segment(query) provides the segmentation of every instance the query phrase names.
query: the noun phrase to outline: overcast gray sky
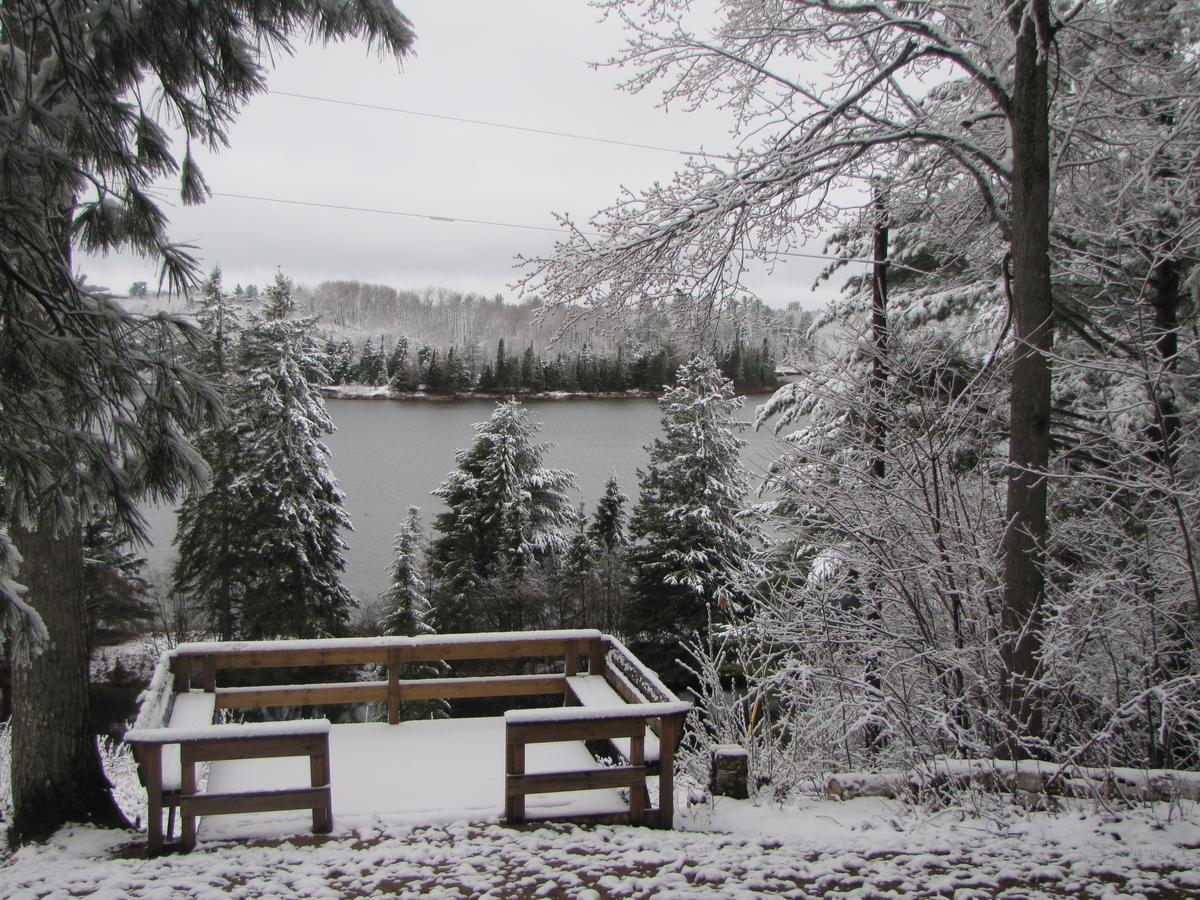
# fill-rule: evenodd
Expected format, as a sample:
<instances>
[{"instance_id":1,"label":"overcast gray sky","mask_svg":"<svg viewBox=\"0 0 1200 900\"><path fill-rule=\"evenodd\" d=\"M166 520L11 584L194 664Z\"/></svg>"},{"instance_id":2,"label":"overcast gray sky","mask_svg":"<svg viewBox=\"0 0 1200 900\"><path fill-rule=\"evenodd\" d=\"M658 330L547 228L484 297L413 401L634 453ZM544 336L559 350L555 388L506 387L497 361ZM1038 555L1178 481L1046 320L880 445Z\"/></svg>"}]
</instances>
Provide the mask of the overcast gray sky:
<instances>
[{"instance_id":1,"label":"overcast gray sky","mask_svg":"<svg viewBox=\"0 0 1200 900\"><path fill-rule=\"evenodd\" d=\"M170 207L173 239L195 243L206 270L219 263L228 283L267 283L278 267L302 284L345 277L406 288L437 286L513 298L513 256L548 253L555 238L553 212L565 212L582 222L615 199L622 185L635 190L671 176L685 158L680 155L286 96L296 94L671 148L722 151L732 146L728 117L718 112L662 111L656 94L620 92L621 72L587 65L611 57L623 44L619 24L601 21L585 0L513 0L505 3L398 0L418 32L416 54L403 64L378 59L358 44L300 48L295 57L278 60L267 81L272 93L253 99L230 132L231 147L203 158L202 169L215 196L201 208ZM794 259L771 275L756 275L752 285L771 305L819 305L832 291L809 292L817 262ZM132 256L78 260L90 280L122 293L133 280L154 280L153 266ZM247 200L222 194L420 214L414 217ZM553 231L432 220L419 215L532 226Z\"/></svg>"}]
</instances>

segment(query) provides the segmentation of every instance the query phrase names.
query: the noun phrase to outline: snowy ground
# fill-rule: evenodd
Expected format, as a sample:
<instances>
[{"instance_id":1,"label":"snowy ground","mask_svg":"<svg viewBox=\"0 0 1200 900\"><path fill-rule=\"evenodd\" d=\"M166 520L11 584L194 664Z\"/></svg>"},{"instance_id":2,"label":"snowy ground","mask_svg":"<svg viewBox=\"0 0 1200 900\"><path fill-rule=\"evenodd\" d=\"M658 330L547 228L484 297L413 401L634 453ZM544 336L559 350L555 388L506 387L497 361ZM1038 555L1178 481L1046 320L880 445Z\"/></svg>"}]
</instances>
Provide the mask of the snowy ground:
<instances>
[{"instance_id":1,"label":"snowy ground","mask_svg":"<svg viewBox=\"0 0 1200 900\"><path fill-rule=\"evenodd\" d=\"M987 815L954 809L932 814L874 798L844 802L804 800L782 807L727 800L693 807L682 813L682 831L666 832L619 826L510 828L496 824L413 826L380 818L329 838L304 837L254 844L207 842L193 853L145 860L139 835L80 827L65 829L45 846L23 848L0 868L0 897L356 897L378 895L537 897L856 896L1200 896L1200 809L1157 807L1108 813L1086 804L1059 815L1027 814L996 804Z\"/></svg>"}]
</instances>

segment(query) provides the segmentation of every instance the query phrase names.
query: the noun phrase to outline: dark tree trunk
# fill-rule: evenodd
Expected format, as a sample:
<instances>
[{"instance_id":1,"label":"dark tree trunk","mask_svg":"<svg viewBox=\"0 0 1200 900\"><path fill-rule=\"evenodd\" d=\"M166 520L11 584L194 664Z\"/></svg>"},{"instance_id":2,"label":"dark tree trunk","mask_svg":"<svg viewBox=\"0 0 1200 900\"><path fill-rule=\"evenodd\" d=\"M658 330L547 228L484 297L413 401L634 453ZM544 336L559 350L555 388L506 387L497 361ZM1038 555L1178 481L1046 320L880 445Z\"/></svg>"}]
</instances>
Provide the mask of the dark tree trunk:
<instances>
[{"instance_id":1,"label":"dark tree trunk","mask_svg":"<svg viewBox=\"0 0 1200 900\"><path fill-rule=\"evenodd\" d=\"M1033 0L1015 5L1010 24L1016 36L1014 81L1010 121L1013 159L1011 223L1012 232L1014 352L1010 400L1010 439L1007 482L1001 660L1001 698L1010 722L1003 749L1014 758L1026 756L1042 734L1042 705L1039 685L1044 616L1044 562L1048 529L1046 472L1048 464L1051 385L1052 297L1049 265L1049 215L1050 183L1047 75L1051 32L1048 0Z\"/></svg>"},{"instance_id":2,"label":"dark tree trunk","mask_svg":"<svg viewBox=\"0 0 1200 900\"><path fill-rule=\"evenodd\" d=\"M9 838L13 844L46 838L67 822L86 822L115 827L129 827L111 795L111 787L102 770L96 740L89 727L87 621L83 587L82 539L78 524L58 535L46 516L34 531L13 525L13 538L23 558L19 579L28 588L26 598L41 615L51 637L46 646L26 665L14 665L12 675L12 789L14 812Z\"/></svg>"},{"instance_id":3,"label":"dark tree trunk","mask_svg":"<svg viewBox=\"0 0 1200 900\"><path fill-rule=\"evenodd\" d=\"M872 448L872 476L881 483L886 475L885 455L887 436L887 425L885 419L884 391L887 377L886 359L888 339L887 304L887 265L889 235L886 190L877 185L874 192L873 259L871 282L872 292L872 370L870 379L872 404L868 426ZM878 648L868 650L864 666L864 677L870 694L882 705L883 694ZM878 721L870 721L865 730L865 741L869 750L877 752L886 746L885 730ZM882 620L878 590L872 590L868 616L873 628L878 628Z\"/></svg>"}]
</instances>

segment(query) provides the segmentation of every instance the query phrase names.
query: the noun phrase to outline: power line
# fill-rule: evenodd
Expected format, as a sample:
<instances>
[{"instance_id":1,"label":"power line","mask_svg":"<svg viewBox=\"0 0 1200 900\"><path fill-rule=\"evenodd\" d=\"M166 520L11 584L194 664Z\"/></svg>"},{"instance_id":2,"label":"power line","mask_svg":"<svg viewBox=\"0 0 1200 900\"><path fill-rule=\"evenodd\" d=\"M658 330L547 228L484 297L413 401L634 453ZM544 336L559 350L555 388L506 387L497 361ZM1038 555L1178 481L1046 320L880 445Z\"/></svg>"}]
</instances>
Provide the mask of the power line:
<instances>
[{"instance_id":1,"label":"power line","mask_svg":"<svg viewBox=\"0 0 1200 900\"><path fill-rule=\"evenodd\" d=\"M563 229L544 226L446 216L426 213L365 207L309 201L221 192L213 191L212 196L216 197L345 211L414 218L447 223L462 223L527 230L542 231L563 234Z\"/></svg>"},{"instance_id":2,"label":"power line","mask_svg":"<svg viewBox=\"0 0 1200 900\"><path fill-rule=\"evenodd\" d=\"M304 100L434 119L548 136L682 155L729 159L734 158L724 154L711 154L700 151L693 151L561 131L523 126L413 110L335 98L322 97L285 91L269 90L270 94Z\"/></svg>"},{"instance_id":3,"label":"power line","mask_svg":"<svg viewBox=\"0 0 1200 900\"><path fill-rule=\"evenodd\" d=\"M564 229L551 227L489 220L444 216L435 214L309 201L213 191L210 196L216 197L307 207L421 219L452 224L462 223L564 234ZM867 265L874 265L877 260L855 257L840 257L835 255L777 250L779 256ZM887 259L887 264L891 267L927 275L932 273ZM603 237L599 232L578 232L588 237ZM165 189L150 187L151 191L166 193Z\"/></svg>"}]
</instances>

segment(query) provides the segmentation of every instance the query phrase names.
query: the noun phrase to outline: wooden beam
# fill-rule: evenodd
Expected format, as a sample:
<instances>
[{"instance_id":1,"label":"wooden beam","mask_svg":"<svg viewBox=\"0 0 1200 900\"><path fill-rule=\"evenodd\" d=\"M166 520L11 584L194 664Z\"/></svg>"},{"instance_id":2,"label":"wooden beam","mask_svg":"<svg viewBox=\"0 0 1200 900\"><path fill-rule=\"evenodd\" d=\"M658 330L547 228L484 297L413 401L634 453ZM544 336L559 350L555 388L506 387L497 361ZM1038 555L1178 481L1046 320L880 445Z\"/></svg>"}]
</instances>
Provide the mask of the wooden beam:
<instances>
[{"instance_id":1,"label":"wooden beam","mask_svg":"<svg viewBox=\"0 0 1200 900\"><path fill-rule=\"evenodd\" d=\"M645 771L643 767L623 766L559 772L517 775L509 775L506 780L506 792L507 796L608 788L630 788L636 791L638 786L645 790Z\"/></svg>"},{"instance_id":2,"label":"wooden beam","mask_svg":"<svg viewBox=\"0 0 1200 900\"><path fill-rule=\"evenodd\" d=\"M290 685L266 687L250 687L220 688L216 690L217 707L223 709L255 709L332 704L380 702L388 699L388 683L381 681L320 684L314 685Z\"/></svg>"},{"instance_id":3,"label":"wooden beam","mask_svg":"<svg viewBox=\"0 0 1200 900\"><path fill-rule=\"evenodd\" d=\"M509 676L470 677L404 680L398 683L401 700L457 699L483 697L531 696L547 694L563 694L566 689L565 679L560 675L513 675Z\"/></svg>"},{"instance_id":4,"label":"wooden beam","mask_svg":"<svg viewBox=\"0 0 1200 900\"><path fill-rule=\"evenodd\" d=\"M328 733L311 735L304 734L261 737L240 737L228 736L181 743L181 756L186 770L189 760L193 762L286 757L293 756L309 756L315 753L327 752Z\"/></svg>"},{"instance_id":5,"label":"wooden beam","mask_svg":"<svg viewBox=\"0 0 1200 900\"><path fill-rule=\"evenodd\" d=\"M631 738L645 731L645 720L633 712L629 717L601 719L584 718L559 722L542 722L522 724L507 723L506 730L510 740L525 743L540 743L575 740L597 740L621 737Z\"/></svg>"},{"instance_id":6,"label":"wooden beam","mask_svg":"<svg viewBox=\"0 0 1200 900\"><path fill-rule=\"evenodd\" d=\"M237 793L210 793L181 795L180 806L185 822L197 816L303 809L322 807L327 809L331 806L329 785Z\"/></svg>"}]
</instances>

